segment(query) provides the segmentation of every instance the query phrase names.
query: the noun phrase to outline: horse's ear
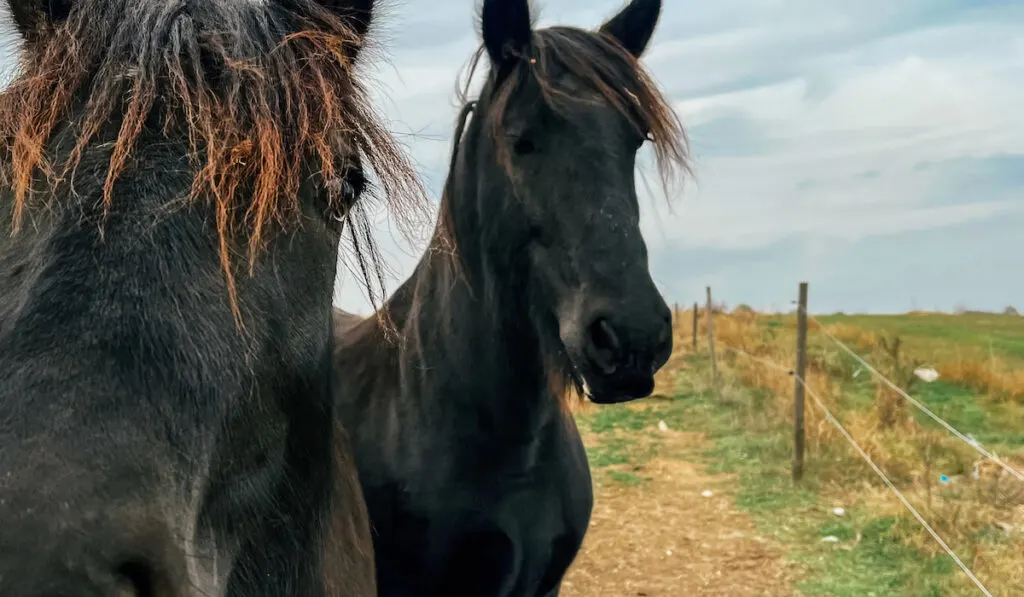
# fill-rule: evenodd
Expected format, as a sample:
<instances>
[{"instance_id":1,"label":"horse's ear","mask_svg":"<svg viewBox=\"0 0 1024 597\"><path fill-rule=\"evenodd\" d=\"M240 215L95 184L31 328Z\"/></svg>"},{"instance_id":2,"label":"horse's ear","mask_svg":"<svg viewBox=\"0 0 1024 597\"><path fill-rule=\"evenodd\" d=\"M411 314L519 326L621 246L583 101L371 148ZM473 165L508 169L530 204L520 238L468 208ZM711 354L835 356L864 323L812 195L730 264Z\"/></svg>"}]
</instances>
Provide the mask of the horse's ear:
<instances>
[{"instance_id":1,"label":"horse's ear","mask_svg":"<svg viewBox=\"0 0 1024 597\"><path fill-rule=\"evenodd\" d=\"M520 56L530 43L532 35L529 4L528 0L484 0L481 15L481 30L483 41L493 64L502 65Z\"/></svg>"},{"instance_id":2,"label":"horse's ear","mask_svg":"<svg viewBox=\"0 0 1024 597\"><path fill-rule=\"evenodd\" d=\"M357 35L361 38L366 35L370 27L373 15L375 0L317 0L323 5L330 10L344 17Z\"/></svg>"},{"instance_id":3,"label":"horse's ear","mask_svg":"<svg viewBox=\"0 0 1024 597\"><path fill-rule=\"evenodd\" d=\"M67 19L70 14L72 6L72 0L7 0L13 23L20 34L27 40L36 40Z\"/></svg>"},{"instance_id":4,"label":"horse's ear","mask_svg":"<svg viewBox=\"0 0 1024 597\"><path fill-rule=\"evenodd\" d=\"M323 7L344 19L346 23L362 42L371 26L373 16L375 0L315 0ZM352 52L357 55L360 46L356 46Z\"/></svg>"},{"instance_id":5,"label":"horse's ear","mask_svg":"<svg viewBox=\"0 0 1024 597\"><path fill-rule=\"evenodd\" d=\"M600 27L601 31L615 37L630 53L639 58L646 48L653 34L659 18L662 4L661 0L632 0L629 4Z\"/></svg>"}]
</instances>

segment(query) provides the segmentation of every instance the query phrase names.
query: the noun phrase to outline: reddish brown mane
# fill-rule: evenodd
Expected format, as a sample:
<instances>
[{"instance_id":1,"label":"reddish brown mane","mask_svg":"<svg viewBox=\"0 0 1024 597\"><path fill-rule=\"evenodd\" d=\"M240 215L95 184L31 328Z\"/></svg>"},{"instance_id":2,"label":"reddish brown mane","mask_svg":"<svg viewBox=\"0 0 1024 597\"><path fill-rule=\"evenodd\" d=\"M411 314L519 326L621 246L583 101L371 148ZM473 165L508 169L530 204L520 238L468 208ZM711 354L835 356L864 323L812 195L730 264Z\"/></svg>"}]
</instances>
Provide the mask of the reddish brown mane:
<instances>
[{"instance_id":1,"label":"reddish brown mane","mask_svg":"<svg viewBox=\"0 0 1024 597\"><path fill-rule=\"evenodd\" d=\"M235 236L246 236L250 267L272 230L299 223L299 187L311 175L322 184L335 178L358 153L365 167L373 170L394 213L409 218L427 197L404 153L376 115L362 86L353 78L350 49L360 41L341 19L310 2L295 34L270 42L282 27L276 16L248 20L238 12L256 7L214 7L221 21L219 31L239 31L234 34L201 31L182 5L146 6L137 12L112 18L97 4L86 2L42 44L29 44L20 61L19 75L0 97L0 149L3 153L2 173L13 194L15 231L28 201L51 201L58 183L72 183L80 160L88 147L111 147L102 200L108 210L118 178L131 164L132 152L143 130L161 130L169 138L188 139L195 172L189 201L210 201L215 209L221 262L235 306L231 253ZM62 132L74 140L73 148L58 155L53 149L54 137ZM373 267L380 268L371 248L363 243ZM332 209L342 216L340 204L331 196ZM369 272L366 260L360 255L363 272Z\"/></svg>"}]
</instances>

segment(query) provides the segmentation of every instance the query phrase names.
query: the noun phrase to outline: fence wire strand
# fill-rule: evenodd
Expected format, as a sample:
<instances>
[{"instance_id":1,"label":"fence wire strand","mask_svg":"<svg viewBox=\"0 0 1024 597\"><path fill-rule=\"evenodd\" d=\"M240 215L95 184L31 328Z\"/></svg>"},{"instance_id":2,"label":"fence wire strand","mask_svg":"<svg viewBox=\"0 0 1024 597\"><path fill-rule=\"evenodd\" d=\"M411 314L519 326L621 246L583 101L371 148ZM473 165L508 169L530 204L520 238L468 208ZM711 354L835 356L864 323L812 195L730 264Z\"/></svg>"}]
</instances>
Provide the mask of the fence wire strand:
<instances>
[{"instance_id":1,"label":"fence wire strand","mask_svg":"<svg viewBox=\"0 0 1024 597\"><path fill-rule=\"evenodd\" d=\"M874 471L922 526L986 597L992 597L991 593L926 520L887 476L873 461L868 454L857 442L825 405L823 401L804 379L796 375L794 371L775 362L752 355L742 350L720 343L717 343L730 351L750 358L755 361L792 376L799 384L803 386L807 394L822 412L827 420L833 424L858 454Z\"/></svg>"},{"instance_id":2,"label":"fence wire strand","mask_svg":"<svg viewBox=\"0 0 1024 597\"><path fill-rule=\"evenodd\" d=\"M794 370L778 364L773 361L756 356L741 349L717 342L717 343L727 350L744 356L751 360L784 373L788 375L795 376Z\"/></svg>"},{"instance_id":3,"label":"fence wire strand","mask_svg":"<svg viewBox=\"0 0 1024 597\"><path fill-rule=\"evenodd\" d=\"M969 438L891 381L873 367L863 358L828 331L820 321L808 314L808 319L815 322L822 333L864 367L877 378L882 381L903 398L942 426L959 439L1021 481L1024 481L1024 475L1013 467L983 447L977 442Z\"/></svg>"}]
</instances>

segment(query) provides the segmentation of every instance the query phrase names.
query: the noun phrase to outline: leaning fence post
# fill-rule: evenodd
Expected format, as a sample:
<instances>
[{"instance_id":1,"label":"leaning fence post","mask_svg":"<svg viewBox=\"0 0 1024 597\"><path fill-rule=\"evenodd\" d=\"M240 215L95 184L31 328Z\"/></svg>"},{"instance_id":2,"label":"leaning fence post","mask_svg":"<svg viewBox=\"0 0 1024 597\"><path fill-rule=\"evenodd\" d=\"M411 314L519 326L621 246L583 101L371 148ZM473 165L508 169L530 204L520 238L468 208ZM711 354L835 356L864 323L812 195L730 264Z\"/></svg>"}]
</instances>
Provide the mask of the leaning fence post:
<instances>
[{"instance_id":1,"label":"leaning fence post","mask_svg":"<svg viewBox=\"0 0 1024 597\"><path fill-rule=\"evenodd\" d=\"M805 384L807 327L807 306L808 286L807 282L800 282L799 287L799 295L797 317L796 362L794 385L794 454L792 466L792 475L794 483L800 481L802 477L804 467L805 433L804 421L805 407Z\"/></svg>"},{"instance_id":2,"label":"leaning fence post","mask_svg":"<svg viewBox=\"0 0 1024 597\"><path fill-rule=\"evenodd\" d=\"M713 313L711 289L708 285L706 288L707 306L706 304L708 337L710 359L712 375L712 386L713 390L717 395L718 387L717 363L716 361L714 339Z\"/></svg>"},{"instance_id":3,"label":"leaning fence post","mask_svg":"<svg viewBox=\"0 0 1024 597\"><path fill-rule=\"evenodd\" d=\"M694 352L696 352L698 343L698 317L699 313L698 308L698 303L695 301L693 304L693 310L692 319L693 323L692 328L692 345Z\"/></svg>"}]
</instances>

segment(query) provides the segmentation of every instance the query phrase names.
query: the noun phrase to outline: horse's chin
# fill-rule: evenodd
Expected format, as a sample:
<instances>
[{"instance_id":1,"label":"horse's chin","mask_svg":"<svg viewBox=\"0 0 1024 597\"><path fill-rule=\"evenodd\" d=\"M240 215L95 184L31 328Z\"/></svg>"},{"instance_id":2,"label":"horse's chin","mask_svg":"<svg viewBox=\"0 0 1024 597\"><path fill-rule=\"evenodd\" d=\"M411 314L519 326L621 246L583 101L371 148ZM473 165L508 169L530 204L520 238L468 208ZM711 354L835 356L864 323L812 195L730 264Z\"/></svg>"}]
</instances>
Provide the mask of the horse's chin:
<instances>
[{"instance_id":1,"label":"horse's chin","mask_svg":"<svg viewBox=\"0 0 1024 597\"><path fill-rule=\"evenodd\" d=\"M573 363L574 376L580 381L584 391L584 397L595 404L618 404L648 397L653 393L655 382L653 375L630 375L626 376L618 375L607 376L599 374L588 367L578 365L574 358Z\"/></svg>"},{"instance_id":2,"label":"horse's chin","mask_svg":"<svg viewBox=\"0 0 1024 597\"><path fill-rule=\"evenodd\" d=\"M636 382L632 384L627 388L607 387L601 387L595 388L588 383L588 387L592 388L588 394L588 398L593 402L599 404L614 404L632 401L648 397L652 394L654 386L654 381L652 377L648 382Z\"/></svg>"}]
</instances>

